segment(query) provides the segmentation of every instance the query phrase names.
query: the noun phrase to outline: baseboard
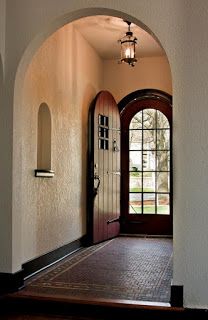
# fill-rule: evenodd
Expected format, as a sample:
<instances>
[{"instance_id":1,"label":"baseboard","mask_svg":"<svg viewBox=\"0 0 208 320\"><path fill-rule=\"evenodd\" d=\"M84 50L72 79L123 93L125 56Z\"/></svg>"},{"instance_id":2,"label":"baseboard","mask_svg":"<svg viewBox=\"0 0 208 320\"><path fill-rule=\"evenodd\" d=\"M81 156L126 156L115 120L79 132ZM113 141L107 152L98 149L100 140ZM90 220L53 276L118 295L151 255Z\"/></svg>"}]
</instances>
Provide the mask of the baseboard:
<instances>
[{"instance_id":1,"label":"baseboard","mask_svg":"<svg viewBox=\"0 0 208 320\"><path fill-rule=\"evenodd\" d=\"M170 301L171 307L183 307L183 286L181 285L171 285L171 297Z\"/></svg>"},{"instance_id":2,"label":"baseboard","mask_svg":"<svg viewBox=\"0 0 208 320\"><path fill-rule=\"evenodd\" d=\"M35 273L48 266L63 258L68 255L77 250L85 245L85 236L83 236L83 237L70 243L65 245L50 252L23 264L22 266L24 279L27 278Z\"/></svg>"},{"instance_id":3,"label":"baseboard","mask_svg":"<svg viewBox=\"0 0 208 320\"><path fill-rule=\"evenodd\" d=\"M24 286L24 283L23 270L21 270L15 273L0 273L0 294L5 293L13 292L16 291Z\"/></svg>"},{"instance_id":4,"label":"baseboard","mask_svg":"<svg viewBox=\"0 0 208 320\"><path fill-rule=\"evenodd\" d=\"M120 233L119 236L122 237L131 237L146 238L164 238L173 239L173 235L154 235L142 234L126 233Z\"/></svg>"},{"instance_id":5,"label":"baseboard","mask_svg":"<svg viewBox=\"0 0 208 320\"><path fill-rule=\"evenodd\" d=\"M85 235L83 237L68 244L54 250L50 252L23 264L21 270L15 273L0 273L0 294L5 293L12 292L16 291L24 286L24 279L46 267L52 264L68 255L82 247L86 244Z\"/></svg>"}]
</instances>

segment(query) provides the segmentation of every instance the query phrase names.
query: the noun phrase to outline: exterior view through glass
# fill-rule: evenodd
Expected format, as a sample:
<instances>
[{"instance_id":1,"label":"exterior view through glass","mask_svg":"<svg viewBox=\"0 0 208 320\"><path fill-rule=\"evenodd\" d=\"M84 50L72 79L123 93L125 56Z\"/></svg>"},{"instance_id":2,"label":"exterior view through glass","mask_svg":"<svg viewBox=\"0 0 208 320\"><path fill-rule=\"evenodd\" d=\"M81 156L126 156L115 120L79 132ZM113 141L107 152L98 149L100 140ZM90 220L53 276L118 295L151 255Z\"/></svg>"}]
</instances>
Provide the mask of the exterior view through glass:
<instances>
[{"instance_id":1,"label":"exterior view through glass","mask_svg":"<svg viewBox=\"0 0 208 320\"><path fill-rule=\"evenodd\" d=\"M129 214L161 214L166 215L170 214L170 133L170 126L167 118L163 113L155 109L143 109L132 118L129 128Z\"/></svg>"}]
</instances>

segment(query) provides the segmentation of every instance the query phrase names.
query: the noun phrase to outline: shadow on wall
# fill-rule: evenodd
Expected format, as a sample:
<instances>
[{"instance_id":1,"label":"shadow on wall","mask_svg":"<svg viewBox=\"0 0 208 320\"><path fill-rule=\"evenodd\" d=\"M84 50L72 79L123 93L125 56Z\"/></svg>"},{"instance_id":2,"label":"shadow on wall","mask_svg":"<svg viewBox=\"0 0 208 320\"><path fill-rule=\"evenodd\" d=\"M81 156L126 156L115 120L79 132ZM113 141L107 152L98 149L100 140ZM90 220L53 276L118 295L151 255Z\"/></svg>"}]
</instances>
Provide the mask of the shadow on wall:
<instances>
[{"instance_id":1,"label":"shadow on wall","mask_svg":"<svg viewBox=\"0 0 208 320\"><path fill-rule=\"evenodd\" d=\"M83 202L85 205L83 205L82 210L82 218L83 216L82 223L82 227L83 233L86 233L86 222L87 224L86 216L86 200L87 202L86 194L86 190L87 180L86 182L87 176L87 159L88 139L88 120L89 108L92 102L96 95L96 90L91 84L87 84L85 89L83 97L82 110L82 186L81 197L84 201Z\"/></svg>"}]
</instances>

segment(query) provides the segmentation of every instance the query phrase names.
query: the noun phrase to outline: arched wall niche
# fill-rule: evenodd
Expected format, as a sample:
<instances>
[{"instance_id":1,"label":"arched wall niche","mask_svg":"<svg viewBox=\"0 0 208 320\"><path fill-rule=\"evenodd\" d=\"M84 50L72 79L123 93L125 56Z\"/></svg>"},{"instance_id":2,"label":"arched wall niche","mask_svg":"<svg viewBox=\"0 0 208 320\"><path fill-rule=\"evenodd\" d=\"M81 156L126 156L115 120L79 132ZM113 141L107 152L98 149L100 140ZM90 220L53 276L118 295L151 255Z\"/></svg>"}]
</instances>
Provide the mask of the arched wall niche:
<instances>
[{"instance_id":1,"label":"arched wall niche","mask_svg":"<svg viewBox=\"0 0 208 320\"><path fill-rule=\"evenodd\" d=\"M42 103L39 107L38 114L38 134L37 141L38 139L37 146L37 169L44 170L50 170L51 168L51 115L50 110L47 104L46 103Z\"/></svg>"}]
</instances>

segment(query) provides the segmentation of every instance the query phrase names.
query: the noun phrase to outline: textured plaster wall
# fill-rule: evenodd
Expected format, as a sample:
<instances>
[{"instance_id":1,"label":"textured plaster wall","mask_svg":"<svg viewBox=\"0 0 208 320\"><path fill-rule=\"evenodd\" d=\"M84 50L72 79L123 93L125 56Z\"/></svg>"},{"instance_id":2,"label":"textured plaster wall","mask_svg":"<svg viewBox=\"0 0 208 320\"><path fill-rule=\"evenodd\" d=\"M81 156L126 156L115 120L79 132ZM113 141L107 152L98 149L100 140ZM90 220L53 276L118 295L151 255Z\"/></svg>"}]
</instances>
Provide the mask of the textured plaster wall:
<instances>
[{"instance_id":1,"label":"textured plaster wall","mask_svg":"<svg viewBox=\"0 0 208 320\"><path fill-rule=\"evenodd\" d=\"M206 34L208 26L208 1L183 1L181 10L184 16L183 27L181 23L181 31L176 33L177 38L181 38L175 49L181 54L181 61L177 54L171 58L174 66L173 81L175 85L173 97L174 103L174 172L174 249L174 282L184 284L184 301L186 306L208 308L208 234L207 230L208 222L208 216L207 212L208 204L207 190L208 182L208 161L207 163L208 151L207 126L208 120L207 103L208 81L208 64L203 61L207 57L208 47L208 39Z\"/></svg>"},{"instance_id":2,"label":"textured plaster wall","mask_svg":"<svg viewBox=\"0 0 208 320\"><path fill-rule=\"evenodd\" d=\"M89 104L101 87L102 77L102 61L78 32L70 24L64 27L47 39L35 55L27 71L24 83L23 94L22 119L22 132L24 132L22 140L22 263L62 245L79 238L86 232L86 197L85 193L86 175L87 119ZM52 122L52 138L51 169L55 171L55 177L51 179L35 178L34 171L37 167L37 140L38 110L41 103L46 103L50 109Z\"/></svg>"},{"instance_id":3,"label":"textured plaster wall","mask_svg":"<svg viewBox=\"0 0 208 320\"><path fill-rule=\"evenodd\" d=\"M118 103L123 97L132 92L141 89L150 88L159 89L171 94L172 94L172 83L170 67L166 57L162 56L160 57L152 57L140 58L136 64L133 68L126 64L119 64L115 61L107 60L104 63L104 85L107 90L111 91L115 98ZM139 56L139 45L137 55Z\"/></svg>"},{"instance_id":4,"label":"textured plaster wall","mask_svg":"<svg viewBox=\"0 0 208 320\"><path fill-rule=\"evenodd\" d=\"M4 94L6 90L5 81L5 44L6 22L6 0L0 0L0 147L1 151L0 160L0 227L0 270L4 272L8 271L8 266L11 266L12 260L12 240L11 236L12 214L12 196L11 192L12 186L11 172L12 158L12 146L11 139L12 127L11 116L12 112L12 108L9 109L6 102L6 95Z\"/></svg>"},{"instance_id":5,"label":"textured plaster wall","mask_svg":"<svg viewBox=\"0 0 208 320\"><path fill-rule=\"evenodd\" d=\"M2 191L0 198L5 199L2 213L6 218L0 226L1 241L0 252L1 256L0 267L1 271L15 272L21 268L22 254L21 241L20 237L21 233L22 205L21 174L25 164L22 160L21 144L23 135L19 134L20 115L21 101L22 83L27 64L42 40L65 23L86 15L101 14L113 14L141 25L141 22L151 30L159 39L167 54L170 64L173 82L173 106L174 114L173 137L174 177L174 271L173 284L184 284L184 303L186 307L208 308L207 298L208 294L208 235L207 231L208 219L207 209L208 205L207 188L208 182L207 157L208 159L207 130L208 114L207 110L208 74L208 64L206 64L208 48L207 30L208 26L208 5L207 0L134 0L125 1L121 0L69 0L7 0L6 39L5 59L6 87L6 99L4 99L4 116L5 124L1 132L4 137L4 152L1 170L4 178Z\"/></svg>"}]
</instances>

